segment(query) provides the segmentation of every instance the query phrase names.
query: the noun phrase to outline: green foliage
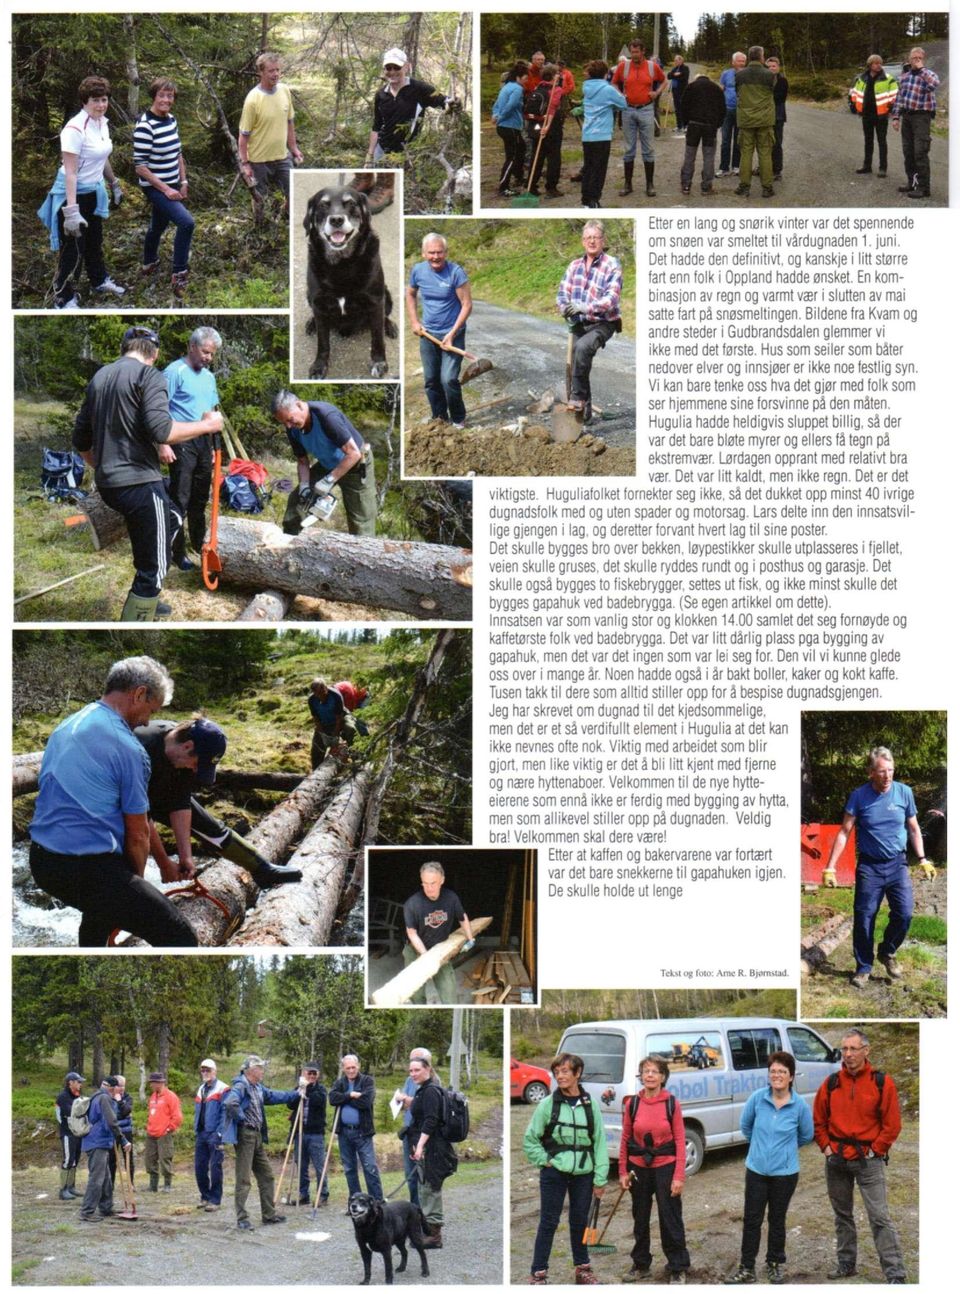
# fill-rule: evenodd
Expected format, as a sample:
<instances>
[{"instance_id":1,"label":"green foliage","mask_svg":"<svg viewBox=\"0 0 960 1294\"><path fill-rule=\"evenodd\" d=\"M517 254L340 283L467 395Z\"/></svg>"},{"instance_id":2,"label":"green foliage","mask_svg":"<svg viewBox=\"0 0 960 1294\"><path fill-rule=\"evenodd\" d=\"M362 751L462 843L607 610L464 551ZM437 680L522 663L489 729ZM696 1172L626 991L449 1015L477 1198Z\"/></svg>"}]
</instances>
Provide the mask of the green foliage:
<instances>
[{"instance_id":1,"label":"green foliage","mask_svg":"<svg viewBox=\"0 0 960 1294\"><path fill-rule=\"evenodd\" d=\"M696 35L687 52L688 59L728 64L732 52L756 44L781 57L794 94L793 71L813 72L863 64L868 54L877 51L888 61L897 60L918 37L917 23L923 24L926 17L906 13L868 12L845 15L841 24L833 13L798 11L790 13L736 13L717 16L705 13L700 19ZM947 15L934 15L935 25L945 33L942 21Z\"/></svg>"}]
</instances>

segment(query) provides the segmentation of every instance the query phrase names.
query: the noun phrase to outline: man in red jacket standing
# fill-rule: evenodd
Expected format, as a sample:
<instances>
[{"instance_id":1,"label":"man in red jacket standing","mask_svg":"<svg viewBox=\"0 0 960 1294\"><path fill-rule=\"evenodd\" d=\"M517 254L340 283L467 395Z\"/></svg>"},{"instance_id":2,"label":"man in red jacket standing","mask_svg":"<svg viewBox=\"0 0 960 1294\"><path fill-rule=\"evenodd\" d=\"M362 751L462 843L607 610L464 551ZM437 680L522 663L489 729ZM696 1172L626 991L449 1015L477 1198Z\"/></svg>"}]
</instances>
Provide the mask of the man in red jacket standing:
<instances>
[{"instance_id":1,"label":"man in red jacket standing","mask_svg":"<svg viewBox=\"0 0 960 1294\"><path fill-rule=\"evenodd\" d=\"M886 1284L906 1284L906 1275L899 1240L889 1214L886 1192L885 1166L889 1151L902 1129L897 1090L890 1076L869 1065L870 1042L862 1030L853 1028L841 1037L842 1068L823 1082L816 1096L813 1109L815 1139L826 1157L826 1181L828 1194L834 1213L837 1244L837 1266L827 1279L843 1279L856 1274L857 1236L853 1209L854 1185L859 1184L862 1201L870 1223Z\"/></svg>"},{"instance_id":2,"label":"man in red jacket standing","mask_svg":"<svg viewBox=\"0 0 960 1294\"><path fill-rule=\"evenodd\" d=\"M145 1162L149 1177L149 1190L157 1192L161 1171L164 1178L163 1191L168 1192L172 1190L173 1158L173 1141L176 1130L181 1126L183 1119L179 1098L166 1085L165 1076L159 1072L152 1072L149 1077L150 1095L148 1101L147 1138Z\"/></svg>"}]
</instances>

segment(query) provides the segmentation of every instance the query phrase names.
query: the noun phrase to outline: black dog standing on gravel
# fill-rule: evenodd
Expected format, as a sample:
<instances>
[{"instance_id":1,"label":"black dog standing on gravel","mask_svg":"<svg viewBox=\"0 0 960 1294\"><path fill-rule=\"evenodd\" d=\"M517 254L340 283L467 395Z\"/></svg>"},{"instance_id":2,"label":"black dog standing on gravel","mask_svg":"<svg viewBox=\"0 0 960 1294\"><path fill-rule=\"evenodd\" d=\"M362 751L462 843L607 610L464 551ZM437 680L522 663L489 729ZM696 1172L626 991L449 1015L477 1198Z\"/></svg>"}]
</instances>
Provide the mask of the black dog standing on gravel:
<instances>
[{"instance_id":1,"label":"black dog standing on gravel","mask_svg":"<svg viewBox=\"0 0 960 1294\"><path fill-rule=\"evenodd\" d=\"M368 329L371 335L371 376L379 379L388 373L384 337L396 338L399 332L390 317L393 301L385 282L379 249L379 238L372 230L367 196L351 187L326 188L316 193L309 201L303 224L310 244L307 277L307 300L314 317L307 322L307 333L317 332L317 354L308 376L321 379L327 376L330 354L329 340L331 329L346 337Z\"/></svg>"},{"instance_id":2,"label":"black dog standing on gravel","mask_svg":"<svg viewBox=\"0 0 960 1294\"><path fill-rule=\"evenodd\" d=\"M421 1261L421 1277L430 1275L424 1247L423 1216L418 1207L406 1201L388 1203L364 1193L355 1193L350 1196L348 1208L353 1224L364 1267L363 1286L370 1283L373 1252L379 1252L383 1257L386 1284L393 1284L392 1246L398 1247L401 1259L396 1269L400 1273L407 1269L407 1241L419 1253Z\"/></svg>"}]
</instances>

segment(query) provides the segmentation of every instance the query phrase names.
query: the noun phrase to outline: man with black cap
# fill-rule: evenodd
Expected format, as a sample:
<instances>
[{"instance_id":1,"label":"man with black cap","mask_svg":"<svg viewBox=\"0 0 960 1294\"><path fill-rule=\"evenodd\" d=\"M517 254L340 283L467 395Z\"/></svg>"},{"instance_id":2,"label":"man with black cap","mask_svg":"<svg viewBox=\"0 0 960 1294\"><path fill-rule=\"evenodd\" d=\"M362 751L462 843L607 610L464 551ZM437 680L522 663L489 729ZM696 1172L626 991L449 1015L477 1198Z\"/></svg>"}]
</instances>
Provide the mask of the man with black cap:
<instances>
[{"instance_id":1,"label":"man with black cap","mask_svg":"<svg viewBox=\"0 0 960 1294\"><path fill-rule=\"evenodd\" d=\"M278 1091L264 1087L262 1080L266 1063L260 1056L250 1055L245 1059L241 1074L223 1100L224 1110L223 1143L236 1145L236 1170L235 1201L238 1230L253 1230L246 1207L252 1175L256 1178L260 1199L262 1225L285 1223L285 1216L277 1213L274 1204L274 1174L264 1146L267 1140L266 1106L286 1103L298 1098L307 1085L306 1077L302 1075L296 1090Z\"/></svg>"},{"instance_id":2,"label":"man with black cap","mask_svg":"<svg viewBox=\"0 0 960 1294\"><path fill-rule=\"evenodd\" d=\"M195 1096L194 1130L195 1134L195 1175L201 1198L197 1206L208 1212L217 1211L221 1206L223 1179L223 1149L222 1145L223 1111L223 1100L229 1090L228 1085L218 1078L216 1062L210 1057L200 1062L201 1083Z\"/></svg>"},{"instance_id":3,"label":"man with black cap","mask_svg":"<svg viewBox=\"0 0 960 1294\"><path fill-rule=\"evenodd\" d=\"M268 888L282 883L300 881L303 872L294 868L275 866L265 859L237 833L209 813L193 796L197 788L215 784L217 765L227 749L226 735L219 725L199 714L184 722L153 721L135 729L135 734L149 757L150 849L165 882L192 878L196 871L193 860L191 834L223 856L249 872L260 888ZM171 859L154 825L156 821L164 822L173 832L177 847L177 862Z\"/></svg>"},{"instance_id":4,"label":"man with black cap","mask_svg":"<svg viewBox=\"0 0 960 1294\"><path fill-rule=\"evenodd\" d=\"M113 1184L109 1170L109 1155L115 1144L119 1145L120 1154L125 1154L130 1144L120 1131L116 1109L116 1102L120 1090L115 1076L107 1075L102 1081L100 1089L91 1099L87 1112L90 1128L83 1138L82 1148L88 1159L88 1182L80 1208L80 1221L89 1223L98 1221L113 1214Z\"/></svg>"},{"instance_id":5,"label":"man with black cap","mask_svg":"<svg viewBox=\"0 0 960 1294\"><path fill-rule=\"evenodd\" d=\"M158 615L170 615L171 608L158 600L169 564L172 539L183 519L173 512L159 465L175 461L173 445L221 430L222 415L208 410L198 422L177 422L170 417L167 381L155 367L161 345L156 330L135 325L124 332L120 359L99 369L90 382L73 428L72 445L95 470L96 485L105 503L125 517L136 574L119 619L126 621L151 621Z\"/></svg>"},{"instance_id":6,"label":"man with black cap","mask_svg":"<svg viewBox=\"0 0 960 1294\"><path fill-rule=\"evenodd\" d=\"M183 1117L179 1098L166 1085L166 1078L162 1072L156 1071L149 1075L150 1095L148 1101L147 1136L145 1156L145 1164L149 1177L149 1190L155 1193L158 1189L159 1177L161 1172L164 1178L163 1191L168 1192L172 1190L174 1135L182 1123Z\"/></svg>"},{"instance_id":7,"label":"man with black cap","mask_svg":"<svg viewBox=\"0 0 960 1294\"><path fill-rule=\"evenodd\" d=\"M82 1095L81 1088L85 1081L81 1075L75 1071L66 1073L63 1090L56 1097L55 1108L62 1150L60 1173L60 1184L59 1199L65 1201L80 1197L81 1193L75 1190L76 1170L80 1159L82 1138L71 1132L68 1122L74 1101Z\"/></svg>"},{"instance_id":8,"label":"man with black cap","mask_svg":"<svg viewBox=\"0 0 960 1294\"><path fill-rule=\"evenodd\" d=\"M326 1090L320 1079L320 1069L317 1061L309 1061L302 1070L307 1084L297 1096L286 1103L291 1110L291 1135L295 1134L297 1109L303 1105L302 1144L298 1134L294 1140L294 1147L299 1163L299 1204L311 1204L310 1185L310 1168L312 1164L317 1184L321 1183L325 1153L325 1141L327 1098ZM324 1180L319 1204L327 1205L329 1196L328 1182Z\"/></svg>"}]
</instances>

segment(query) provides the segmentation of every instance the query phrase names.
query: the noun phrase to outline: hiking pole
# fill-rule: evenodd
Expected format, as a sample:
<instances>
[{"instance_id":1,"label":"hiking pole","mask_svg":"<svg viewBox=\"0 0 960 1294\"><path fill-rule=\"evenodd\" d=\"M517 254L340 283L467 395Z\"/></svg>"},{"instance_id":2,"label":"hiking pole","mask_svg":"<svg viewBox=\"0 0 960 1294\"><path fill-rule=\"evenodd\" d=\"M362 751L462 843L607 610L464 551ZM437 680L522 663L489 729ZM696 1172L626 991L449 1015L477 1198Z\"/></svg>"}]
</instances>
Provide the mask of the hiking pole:
<instances>
[{"instance_id":1,"label":"hiking pole","mask_svg":"<svg viewBox=\"0 0 960 1294\"><path fill-rule=\"evenodd\" d=\"M120 1175L124 1201L124 1211L117 1216L123 1220L138 1220L131 1170L128 1157L130 1153L130 1144L122 1147L117 1146L117 1168Z\"/></svg>"},{"instance_id":2,"label":"hiking pole","mask_svg":"<svg viewBox=\"0 0 960 1294\"><path fill-rule=\"evenodd\" d=\"M340 1113L339 1105L335 1111L333 1123L331 1128L330 1139L327 1150L320 1180L318 1186L314 1204L311 1214L311 1219L315 1221L323 1187L326 1178Z\"/></svg>"},{"instance_id":3,"label":"hiking pole","mask_svg":"<svg viewBox=\"0 0 960 1294\"><path fill-rule=\"evenodd\" d=\"M303 1103L301 1099L288 1140L287 1148L274 1196L273 1204L276 1209L281 1194L283 1182L286 1173L291 1151L296 1137L297 1129L301 1121Z\"/></svg>"},{"instance_id":4,"label":"hiking pole","mask_svg":"<svg viewBox=\"0 0 960 1294\"><path fill-rule=\"evenodd\" d=\"M305 1095L301 1091L300 1118L300 1124L298 1144L297 1164L302 1174L303 1164L303 1148ZM296 1195L296 1200L295 1207L299 1208L301 1192L299 1188L299 1180ZM309 1181L309 1167L307 1170L307 1181Z\"/></svg>"}]
</instances>

